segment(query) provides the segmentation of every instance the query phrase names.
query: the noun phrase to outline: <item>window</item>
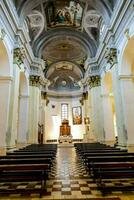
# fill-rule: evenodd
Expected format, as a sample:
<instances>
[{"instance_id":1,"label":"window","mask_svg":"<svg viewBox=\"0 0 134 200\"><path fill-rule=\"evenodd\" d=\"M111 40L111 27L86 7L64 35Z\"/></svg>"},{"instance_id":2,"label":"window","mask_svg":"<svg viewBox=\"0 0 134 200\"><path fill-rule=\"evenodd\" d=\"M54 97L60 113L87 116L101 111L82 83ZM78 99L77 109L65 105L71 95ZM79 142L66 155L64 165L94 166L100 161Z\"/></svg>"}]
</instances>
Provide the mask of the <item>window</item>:
<instances>
[{"instance_id":1,"label":"window","mask_svg":"<svg viewBox=\"0 0 134 200\"><path fill-rule=\"evenodd\" d=\"M61 104L61 118L62 122L64 119L68 119L68 104Z\"/></svg>"}]
</instances>

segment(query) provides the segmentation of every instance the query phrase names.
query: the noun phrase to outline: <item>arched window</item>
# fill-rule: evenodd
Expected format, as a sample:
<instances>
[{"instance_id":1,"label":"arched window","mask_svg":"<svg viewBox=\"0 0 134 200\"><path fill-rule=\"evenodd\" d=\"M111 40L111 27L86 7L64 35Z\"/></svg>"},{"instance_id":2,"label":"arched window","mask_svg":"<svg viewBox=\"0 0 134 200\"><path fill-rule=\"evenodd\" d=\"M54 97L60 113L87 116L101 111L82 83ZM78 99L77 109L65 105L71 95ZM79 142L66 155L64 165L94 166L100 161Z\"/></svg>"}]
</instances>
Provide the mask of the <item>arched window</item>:
<instances>
[{"instance_id":1,"label":"arched window","mask_svg":"<svg viewBox=\"0 0 134 200\"><path fill-rule=\"evenodd\" d=\"M62 104L61 105L61 121L65 120L63 119L68 119L68 104L64 103Z\"/></svg>"}]
</instances>

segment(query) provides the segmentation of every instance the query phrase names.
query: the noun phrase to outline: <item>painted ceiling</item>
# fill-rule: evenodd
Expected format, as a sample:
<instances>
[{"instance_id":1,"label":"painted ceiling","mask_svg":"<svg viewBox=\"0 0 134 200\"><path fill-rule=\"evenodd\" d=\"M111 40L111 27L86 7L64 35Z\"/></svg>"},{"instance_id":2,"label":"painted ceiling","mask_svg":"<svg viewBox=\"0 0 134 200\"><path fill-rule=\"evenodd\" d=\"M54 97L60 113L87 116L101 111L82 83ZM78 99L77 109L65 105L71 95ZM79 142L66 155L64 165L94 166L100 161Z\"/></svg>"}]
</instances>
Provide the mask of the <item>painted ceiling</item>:
<instances>
[{"instance_id":1,"label":"painted ceiling","mask_svg":"<svg viewBox=\"0 0 134 200\"><path fill-rule=\"evenodd\" d=\"M56 91L67 91L80 90L79 82L84 76L84 64L87 58L89 59L95 56L99 42L99 35L103 28L109 24L112 13L117 0L51 0L11 0L13 1L19 17L20 17L20 22L26 26L30 36L31 40L30 42L35 56L39 57L46 61L47 65L46 69L44 73L45 78L49 79L50 83L48 89Z\"/></svg>"}]
</instances>

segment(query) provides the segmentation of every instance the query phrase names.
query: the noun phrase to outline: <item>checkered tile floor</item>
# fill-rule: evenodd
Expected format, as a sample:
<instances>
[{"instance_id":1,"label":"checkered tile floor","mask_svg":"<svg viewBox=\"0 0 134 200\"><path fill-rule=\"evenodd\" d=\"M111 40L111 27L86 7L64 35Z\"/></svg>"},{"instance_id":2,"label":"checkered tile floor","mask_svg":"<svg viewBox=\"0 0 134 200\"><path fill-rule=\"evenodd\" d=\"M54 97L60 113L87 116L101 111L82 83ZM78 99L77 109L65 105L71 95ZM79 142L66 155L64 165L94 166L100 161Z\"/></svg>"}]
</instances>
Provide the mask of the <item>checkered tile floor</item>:
<instances>
[{"instance_id":1,"label":"checkered tile floor","mask_svg":"<svg viewBox=\"0 0 134 200\"><path fill-rule=\"evenodd\" d=\"M97 190L97 186L95 182L91 179L89 175L86 171L84 166L81 161L76 154L75 149L75 148L71 147L73 148L58 148L57 155L56 159L55 160L50 174L49 175L49 179L46 184L47 190L44 194L42 198L43 199L71 199L73 200L78 199L103 200L101 199L112 200L118 200L121 198L114 198L114 196L118 196L121 194L125 194L124 190L123 192L112 192L110 195L111 198L108 196L104 198L99 190ZM34 189L37 189L41 187L39 182L33 182L31 183L11 183L13 184L5 183L0 183L0 189L23 189L27 188L31 190L31 192L26 194L26 193L9 194L5 193L6 194L0 194L0 199L5 199L3 198L11 199L15 198L22 199L24 196L24 199L28 199L39 198L39 196L38 191L35 195ZM134 180L130 182L130 181L126 180L122 181L118 180L114 181L110 180L105 182L106 186L123 185L134 185ZM132 192L129 192L129 194L134 194L133 190Z\"/></svg>"}]
</instances>

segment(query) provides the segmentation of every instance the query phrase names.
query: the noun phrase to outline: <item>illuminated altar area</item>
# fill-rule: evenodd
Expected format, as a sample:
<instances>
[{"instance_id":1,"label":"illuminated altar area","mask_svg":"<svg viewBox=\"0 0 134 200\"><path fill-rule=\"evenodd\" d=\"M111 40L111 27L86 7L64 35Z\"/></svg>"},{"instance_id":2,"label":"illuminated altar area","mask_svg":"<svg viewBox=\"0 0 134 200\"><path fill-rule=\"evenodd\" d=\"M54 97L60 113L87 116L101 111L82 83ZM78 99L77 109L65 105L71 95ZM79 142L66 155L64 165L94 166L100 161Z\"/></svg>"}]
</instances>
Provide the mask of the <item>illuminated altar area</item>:
<instances>
[{"instance_id":1,"label":"illuminated altar area","mask_svg":"<svg viewBox=\"0 0 134 200\"><path fill-rule=\"evenodd\" d=\"M71 126L70 128L69 121L65 119L62 121L62 125L60 126L60 130L59 143L72 143Z\"/></svg>"}]
</instances>

